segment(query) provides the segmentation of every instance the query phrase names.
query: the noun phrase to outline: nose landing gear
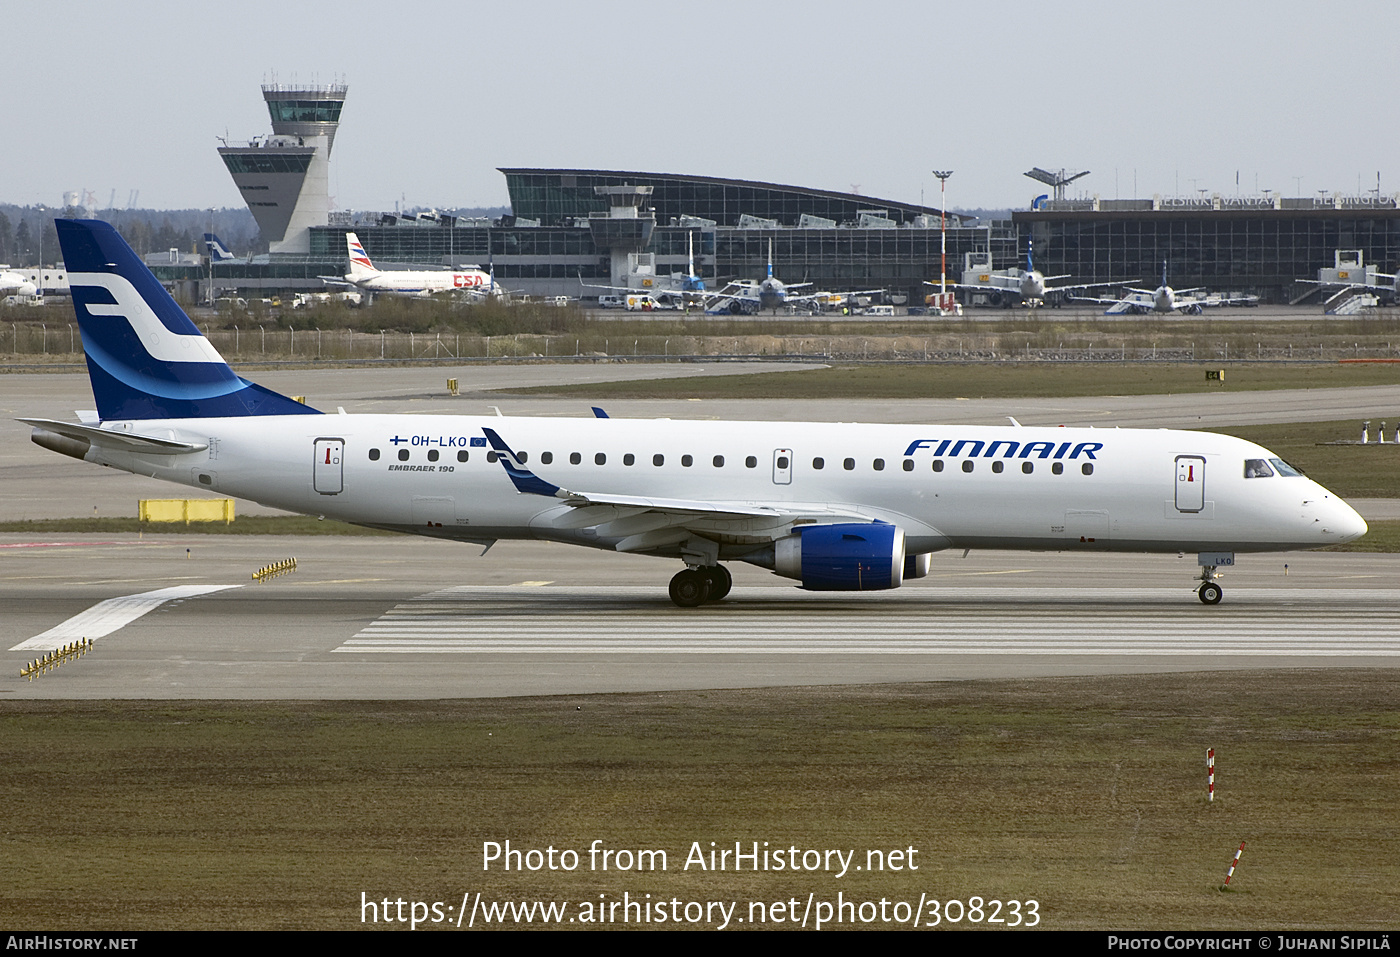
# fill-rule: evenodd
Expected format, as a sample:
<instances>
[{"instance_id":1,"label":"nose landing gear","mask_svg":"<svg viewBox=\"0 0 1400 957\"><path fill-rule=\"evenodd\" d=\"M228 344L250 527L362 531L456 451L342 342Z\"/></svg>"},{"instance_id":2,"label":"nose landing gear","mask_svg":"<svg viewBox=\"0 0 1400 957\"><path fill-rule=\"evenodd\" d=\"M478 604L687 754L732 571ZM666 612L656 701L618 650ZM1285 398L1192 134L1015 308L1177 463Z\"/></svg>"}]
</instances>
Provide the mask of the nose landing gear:
<instances>
[{"instance_id":1,"label":"nose landing gear","mask_svg":"<svg viewBox=\"0 0 1400 957\"><path fill-rule=\"evenodd\" d=\"M1216 580L1219 576L1216 569L1221 566L1234 566L1235 556L1233 552L1198 553L1198 562L1202 568L1198 580L1202 583L1197 590L1198 599L1205 605L1215 605L1221 602L1223 595L1223 590Z\"/></svg>"}]
</instances>

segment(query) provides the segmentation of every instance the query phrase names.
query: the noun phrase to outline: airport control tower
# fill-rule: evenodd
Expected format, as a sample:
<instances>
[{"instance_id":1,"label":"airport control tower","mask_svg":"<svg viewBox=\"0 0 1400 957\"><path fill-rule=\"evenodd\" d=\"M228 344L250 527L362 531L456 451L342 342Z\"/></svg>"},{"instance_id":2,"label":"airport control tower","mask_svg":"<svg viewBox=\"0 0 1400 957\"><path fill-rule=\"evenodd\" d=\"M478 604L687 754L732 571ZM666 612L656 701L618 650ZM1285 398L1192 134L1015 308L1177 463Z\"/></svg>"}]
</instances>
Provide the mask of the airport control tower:
<instances>
[{"instance_id":1,"label":"airport control tower","mask_svg":"<svg viewBox=\"0 0 1400 957\"><path fill-rule=\"evenodd\" d=\"M609 200L609 212L590 212L589 225L595 247L609 252L611 265L611 280L614 287L625 288L629 286L629 254L634 257L648 246L656 223L655 212L643 208L655 189L652 185L621 185L617 186L594 186L594 193Z\"/></svg>"},{"instance_id":2,"label":"airport control tower","mask_svg":"<svg viewBox=\"0 0 1400 957\"><path fill-rule=\"evenodd\" d=\"M222 146L218 150L269 245L271 253L310 253L310 227L327 225L329 212L328 163L348 85L309 86L266 84L261 88L271 116L273 134L252 140L245 146Z\"/></svg>"}]
</instances>

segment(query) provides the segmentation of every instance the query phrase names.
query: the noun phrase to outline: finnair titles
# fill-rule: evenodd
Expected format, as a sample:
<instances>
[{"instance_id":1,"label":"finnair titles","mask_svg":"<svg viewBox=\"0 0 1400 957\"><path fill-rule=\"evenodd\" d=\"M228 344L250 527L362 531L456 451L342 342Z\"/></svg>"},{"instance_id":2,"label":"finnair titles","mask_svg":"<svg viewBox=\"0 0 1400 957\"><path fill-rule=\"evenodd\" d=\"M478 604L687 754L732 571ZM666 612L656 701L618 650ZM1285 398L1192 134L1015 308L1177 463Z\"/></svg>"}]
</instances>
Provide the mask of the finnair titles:
<instances>
[{"instance_id":1,"label":"finnair titles","mask_svg":"<svg viewBox=\"0 0 1400 957\"><path fill-rule=\"evenodd\" d=\"M97 407L77 423L26 418L39 445L85 461L290 510L371 527L490 546L497 540L541 540L651 556L681 564L668 589L675 604L689 608L725 598L733 583L726 562L755 564L816 591L887 590L928 574L933 552L969 548L1197 553L1201 568L1197 593L1206 605L1222 600L1217 568L1234 564L1236 553L1314 548L1351 541L1365 533L1367 524L1347 504L1265 448L1237 438L1210 433L1164 430L878 425L786 422L718 422L585 418L325 414L237 376L113 229L102 221L57 221Z\"/></svg>"}]
</instances>

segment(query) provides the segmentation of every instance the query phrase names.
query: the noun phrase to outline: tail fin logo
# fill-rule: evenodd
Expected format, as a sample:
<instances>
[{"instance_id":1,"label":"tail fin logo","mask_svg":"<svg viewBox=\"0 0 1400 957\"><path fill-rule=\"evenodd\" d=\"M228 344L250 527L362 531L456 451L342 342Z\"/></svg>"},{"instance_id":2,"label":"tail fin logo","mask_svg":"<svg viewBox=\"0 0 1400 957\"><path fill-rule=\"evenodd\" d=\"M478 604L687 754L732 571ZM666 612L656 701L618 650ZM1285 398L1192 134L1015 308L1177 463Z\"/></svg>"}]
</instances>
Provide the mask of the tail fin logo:
<instances>
[{"instance_id":1,"label":"tail fin logo","mask_svg":"<svg viewBox=\"0 0 1400 957\"><path fill-rule=\"evenodd\" d=\"M112 297L113 303L87 301L76 303L92 317L118 317L126 319L141 345L152 359L158 362L201 362L225 364L224 359L203 335L174 333L166 327L131 282L119 275L108 273L72 273L70 277L70 286L99 287Z\"/></svg>"},{"instance_id":2,"label":"tail fin logo","mask_svg":"<svg viewBox=\"0 0 1400 957\"><path fill-rule=\"evenodd\" d=\"M352 269L358 267L373 271L374 267L362 245L354 233L346 233L348 251Z\"/></svg>"}]
</instances>

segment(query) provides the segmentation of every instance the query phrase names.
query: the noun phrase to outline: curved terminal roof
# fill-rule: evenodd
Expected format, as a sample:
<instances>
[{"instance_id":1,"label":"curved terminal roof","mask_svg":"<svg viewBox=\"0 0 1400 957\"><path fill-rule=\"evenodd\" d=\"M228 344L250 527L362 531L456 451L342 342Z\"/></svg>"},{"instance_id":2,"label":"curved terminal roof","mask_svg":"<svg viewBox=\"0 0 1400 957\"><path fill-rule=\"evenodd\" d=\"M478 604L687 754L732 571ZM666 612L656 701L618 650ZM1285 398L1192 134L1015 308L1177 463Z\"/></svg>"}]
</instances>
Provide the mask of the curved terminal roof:
<instances>
[{"instance_id":1,"label":"curved terminal roof","mask_svg":"<svg viewBox=\"0 0 1400 957\"><path fill-rule=\"evenodd\" d=\"M921 215L939 216L939 209L860 195L745 180L637 171L521 168L498 168L506 177L514 215L550 225L608 210L606 197L595 195L594 186L649 185L654 188L650 202L660 224L685 216L711 220L721 226L736 227L742 215L771 220L787 227L797 226L803 214L844 224L856 223L862 212L876 211L899 224L908 223Z\"/></svg>"}]
</instances>

